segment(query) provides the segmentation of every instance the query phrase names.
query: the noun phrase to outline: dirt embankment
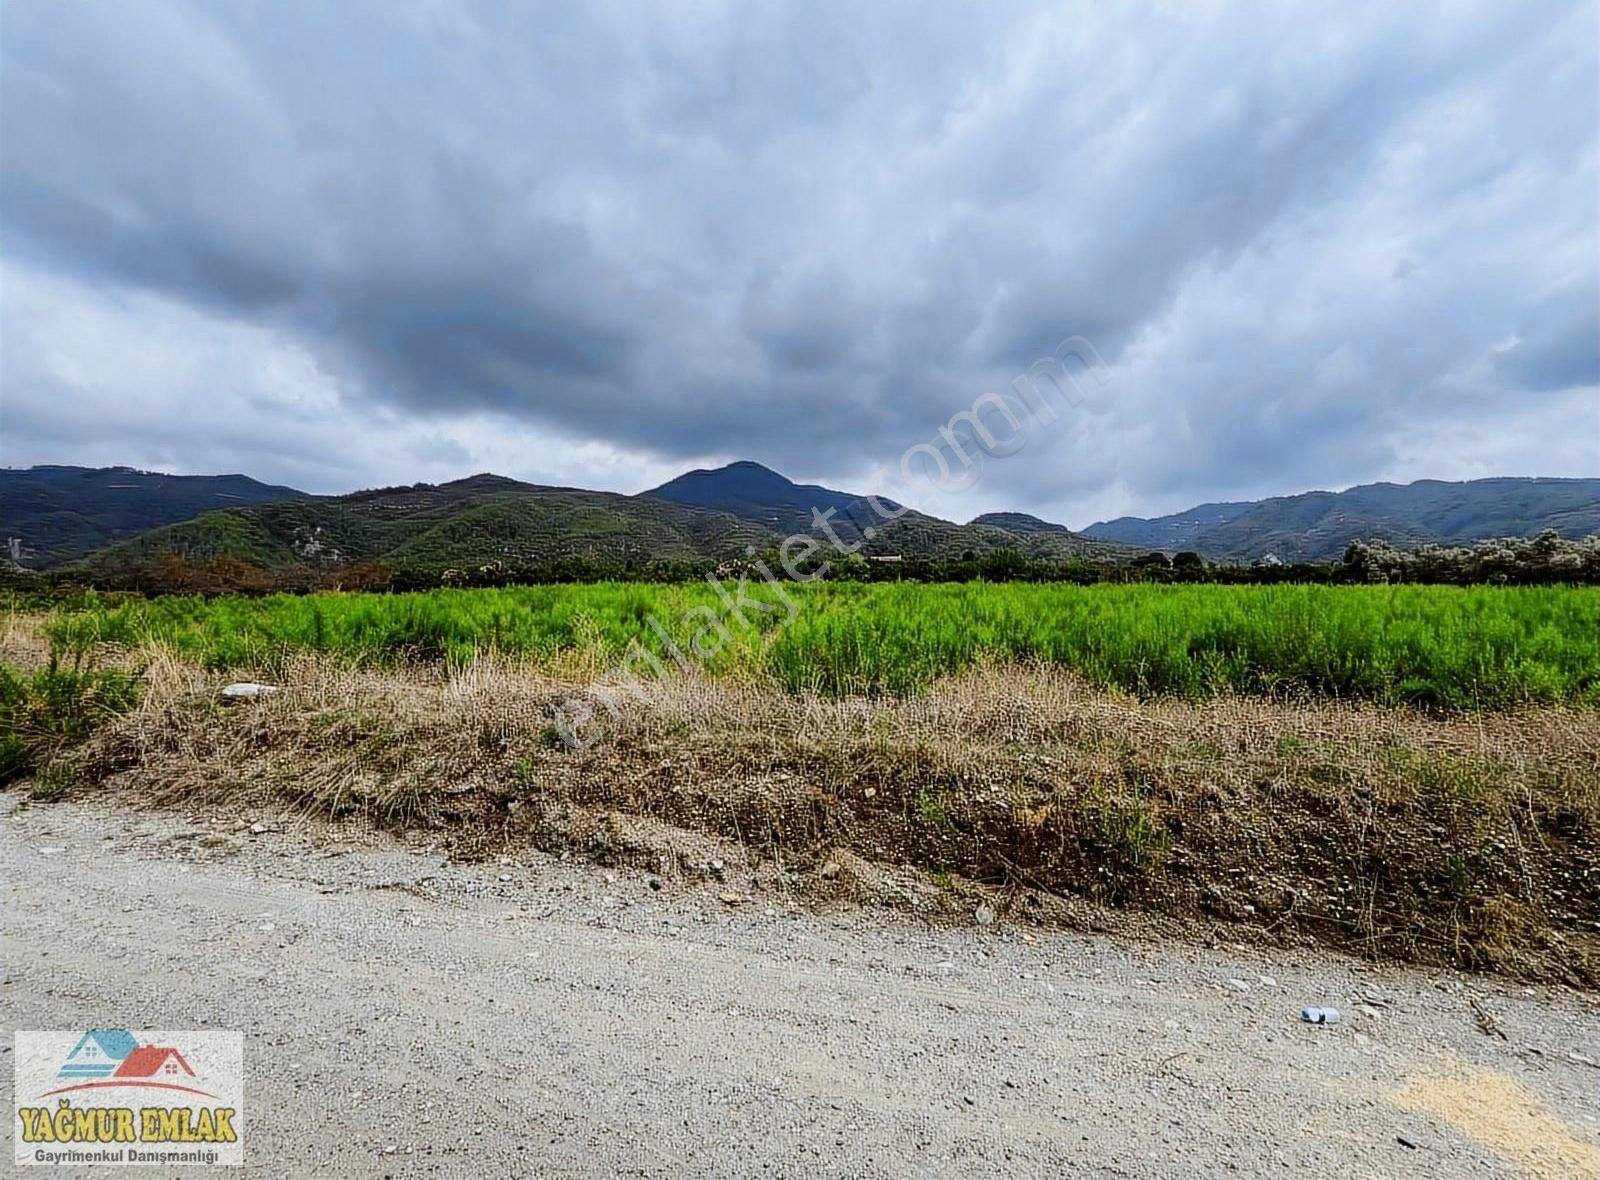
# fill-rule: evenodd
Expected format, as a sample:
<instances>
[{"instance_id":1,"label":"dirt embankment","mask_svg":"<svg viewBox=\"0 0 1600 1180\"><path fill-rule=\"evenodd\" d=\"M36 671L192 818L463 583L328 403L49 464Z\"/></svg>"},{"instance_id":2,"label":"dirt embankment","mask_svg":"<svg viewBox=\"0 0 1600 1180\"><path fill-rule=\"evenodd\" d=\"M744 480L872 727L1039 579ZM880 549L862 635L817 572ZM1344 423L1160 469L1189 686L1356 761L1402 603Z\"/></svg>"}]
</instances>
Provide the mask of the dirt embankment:
<instances>
[{"instance_id":1,"label":"dirt embankment","mask_svg":"<svg viewBox=\"0 0 1600 1180\"><path fill-rule=\"evenodd\" d=\"M828 700L691 677L659 684L644 702L628 701L604 741L585 751L567 750L550 724L554 703L571 690L540 672L480 662L466 669L357 670L309 657L292 663L281 694L233 706L217 701L218 677L161 655L146 667L143 703L67 754L33 789L46 797L110 791L139 805L231 805L256 813L366 818L378 826L439 830L459 858L482 857L527 845L693 878L716 873L700 835L733 840L760 870L824 897L854 892L932 912L982 909L1059 920L1081 902L1174 920L1236 922L1257 937L1600 987L1600 712L1551 709L1451 717L1331 702L1140 701L1095 690L1059 673L1013 667L979 668L912 700ZM908 868L887 888L872 866Z\"/></svg>"}]
</instances>

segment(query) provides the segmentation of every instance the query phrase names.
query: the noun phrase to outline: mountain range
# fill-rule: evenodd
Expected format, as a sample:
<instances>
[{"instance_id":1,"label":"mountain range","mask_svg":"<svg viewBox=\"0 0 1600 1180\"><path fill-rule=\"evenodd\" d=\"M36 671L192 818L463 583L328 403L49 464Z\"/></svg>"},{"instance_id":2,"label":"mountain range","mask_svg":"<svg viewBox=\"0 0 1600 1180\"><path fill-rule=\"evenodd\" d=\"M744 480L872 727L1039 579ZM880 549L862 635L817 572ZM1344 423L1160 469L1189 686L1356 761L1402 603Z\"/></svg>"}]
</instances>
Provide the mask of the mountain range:
<instances>
[{"instance_id":1,"label":"mountain range","mask_svg":"<svg viewBox=\"0 0 1600 1180\"><path fill-rule=\"evenodd\" d=\"M827 531L868 556L913 556L948 559L1012 549L1045 560L1128 555L1135 551L1116 542L1084 539L1067 530L1023 534L984 523L956 524L880 501L877 510L862 496L794 483L755 463L736 463L712 472L693 472L638 496L543 486L486 474L442 484L374 489L341 496L314 496L284 488L278 496L255 484L261 501L205 512L223 492L200 477L163 477L120 470L79 472L84 493L70 514L58 501L46 512L39 506L67 482L60 468L9 471L0 483L0 531L23 569L68 565L97 580L171 556L192 563L227 557L264 569L374 561L423 577L498 562L507 567L538 567L568 560L623 564L737 559L776 546L795 532L829 541L811 510L823 512ZM133 503L105 505L105 496L121 489ZM78 523L67 535L55 531L55 523L70 516ZM243 486L229 482L229 493L244 496ZM145 494L164 485L171 495Z\"/></svg>"},{"instance_id":2,"label":"mountain range","mask_svg":"<svg viewBox=\"0 0 1600 1180\"><path fill-rule=\"evenodd\" d=\"M318 496L237 476L171 476L119 468L42 467L0 470L0 531L13 565L34 570L66 565L98 579L172 555L190 563L226 556L263 569L375 561L425 577L496 562L511 567L532 567L570 560L626 564L737 559L801 532L826 542L828 533L870 557L953 559L1011 549L1038 560L1123 559L1147 550L1194 551L1214 560L1249 560L1273 555L1284 561L1337 559L1353 539L1383 539L1400 546L1531 535L1549 527L1571 537L1600 533L1600 479L1511 479L1366 485L1338 493L1316 492L1252 502L1206 504L1173 516L1106 521L1079 532L1020 512L988 513L962 525L849 492L795 483L758 463L692 471L638 496L545 486L484 474L442 484L374 489L341 496Z\"/></svg>"},{"instance_id":3,"label":"mountain range","mask_svg":"<svg viewBox=\"0 0 1600 1180\"><path fill-rule=\"evenodd\" d=\"M1177 514L1150 519L1126 517L1089 526L1084 536L1165 551L1192 551L1214 560L1252 560L1272 555L1286 562L1336 560L1354 539L1386 541L1401 549L1431 544L1461 544L1507 536L1528 537L1549 529L1571 539L1600 533L1600 479L1516 478L1502 477L1459 482L1423 480L1407 484L1375 483L1337 492L1316 491L1258 501L1207 503Z\"/></svg>"}]
</instances>

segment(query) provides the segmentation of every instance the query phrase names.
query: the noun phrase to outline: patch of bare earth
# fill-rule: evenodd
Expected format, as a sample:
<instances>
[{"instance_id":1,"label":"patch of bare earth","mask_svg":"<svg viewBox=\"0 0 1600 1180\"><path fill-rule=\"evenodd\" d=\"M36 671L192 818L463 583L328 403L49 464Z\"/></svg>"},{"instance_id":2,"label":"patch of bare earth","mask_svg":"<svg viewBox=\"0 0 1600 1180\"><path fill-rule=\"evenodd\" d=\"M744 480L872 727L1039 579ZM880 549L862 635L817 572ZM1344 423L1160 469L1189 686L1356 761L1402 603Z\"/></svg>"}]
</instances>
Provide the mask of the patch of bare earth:
<instances>
[{"instance_id":1,"label":"patch of bare earth","mask_svg":"<svg viewBox=\"0 0 1600 1180\"><path fill-rule=\"evenodd\" d=\"M1219 921L1262 938L1600 986L1600 711L1532 708L1514 713L1448 716L1332 701L1140 700L1096 689L1063 672L1015 666L977 668L912 699L831 699L788 695L768 685L685 677L653 684L643 700L625 699L604 740L581 752L565 748L551 724L555 704L575 689L540 670L481 660L467 668L355 669L324 658L291 657L281 694L234 706L219 702L217 677L160 651L148 654L144 702L70 755L74 782L141 806L222 807L348 820L436 834L460 857L488 856L528 843L688 875L707 873L728 847L773 878L823 899L853 891L935 912L982 904L1045 920L1082 920L1091 905L1180 927Z\"/></svg>"}]
</instances>

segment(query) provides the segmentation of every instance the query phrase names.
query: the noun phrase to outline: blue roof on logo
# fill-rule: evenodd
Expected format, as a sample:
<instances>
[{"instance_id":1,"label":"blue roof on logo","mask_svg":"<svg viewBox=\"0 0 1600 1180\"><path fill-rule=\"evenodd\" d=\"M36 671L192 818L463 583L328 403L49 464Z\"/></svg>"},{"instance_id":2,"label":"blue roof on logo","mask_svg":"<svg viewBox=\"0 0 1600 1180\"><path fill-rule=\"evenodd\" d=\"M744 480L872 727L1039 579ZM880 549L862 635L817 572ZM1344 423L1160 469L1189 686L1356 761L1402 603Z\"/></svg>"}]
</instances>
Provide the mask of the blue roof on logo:
<instances>
[{"instance_id":1,"label":"blue roof on logo","mask_svg":"<svg viewBox=\"0 0 1600 1180\"><path fill-rule=\"evenodd\" d=\"M102 1051L108 1058L119 1060L126 1058L131 1051L139 1046L132 1034L124 1030L91 1030L85 1032L68 1056L70 1058L76 1055L91 1037Z\"/></svg>"}]
</instances>

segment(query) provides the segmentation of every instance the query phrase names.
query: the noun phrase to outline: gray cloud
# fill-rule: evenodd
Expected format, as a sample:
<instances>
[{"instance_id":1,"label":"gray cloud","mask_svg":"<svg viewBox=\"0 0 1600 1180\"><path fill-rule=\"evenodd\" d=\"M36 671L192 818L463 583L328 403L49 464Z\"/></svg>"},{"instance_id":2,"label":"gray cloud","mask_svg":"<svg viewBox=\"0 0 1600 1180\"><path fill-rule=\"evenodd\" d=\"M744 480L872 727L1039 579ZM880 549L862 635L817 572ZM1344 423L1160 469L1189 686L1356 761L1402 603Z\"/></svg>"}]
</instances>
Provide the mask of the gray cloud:
<instances>
[{"instance_id":1,"label":"gray cloud","mask_svg":"<svg viewBox=\"0 0 1600 1180\"><path fill-rule=\"evenodd\" d=\"M1600 313L1593 291L1578 287L1545 301L1519 325L1517 341L1496 353L1495 362L1499 370L1521 388L1536 391L1600 386Z\"/></svg>"},{"instance_id":2,"label":"gray cloud","mask_svg":"<svg viewBox=\"0 0 1600 1180\"><path fill-rule=\"evenodd\" d=\"M903 498L955 516L1014 506L1081 523L1100 515L1375 479L1600 471L1596 296L1596 10L1584 1L1547 6L1367 5L1250 11L1025 6L936 12L884 4L663 9L350 3L329 7L196 3L7 7L0 36L0 372L4 461L158 462L190 471L233 467L322 490L463 474L470 463L530 478L634 490L689 463L751 456L806 479L861 480L1073 333L1091 339L1117 372L1107 406L1072 413L958 497L906 486Z\"/></svg>"}]
</instances>

